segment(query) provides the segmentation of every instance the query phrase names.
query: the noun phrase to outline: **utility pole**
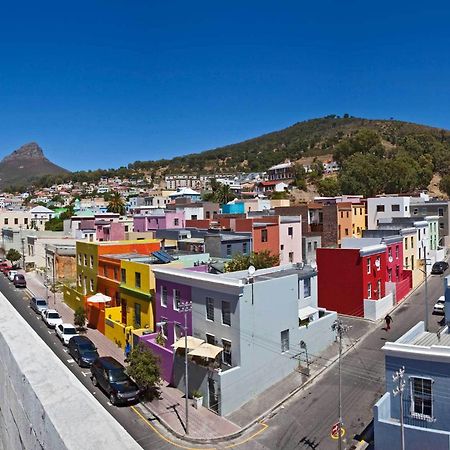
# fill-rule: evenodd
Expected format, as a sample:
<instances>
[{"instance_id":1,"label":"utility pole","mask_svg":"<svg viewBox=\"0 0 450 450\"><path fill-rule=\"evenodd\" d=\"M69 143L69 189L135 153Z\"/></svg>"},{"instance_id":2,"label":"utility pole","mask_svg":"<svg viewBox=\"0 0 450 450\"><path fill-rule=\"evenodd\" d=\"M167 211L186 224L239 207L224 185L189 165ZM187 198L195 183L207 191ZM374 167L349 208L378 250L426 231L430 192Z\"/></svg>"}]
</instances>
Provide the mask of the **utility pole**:
<instances>
[{"instance_id":1,"label":"utility pole","mask_svg":"<svg viewBox=\"0 0 450 450\"><path fill-rule=\"evenodd\" d=\"M423 267L424 267L423 271L425 279L424 278L424 283L425 299L424 297L425 305L425 318L424 323L425 331L428 331L428 316L429 318L428 309L428 286L427 265L427 261L429 261L425 256L423 259Z\"/></svg>"},{"instance_id":2,"label":"utility pole","mask_svg":"<svg viewBox=\"0 0 450 450\"><path fill-rule=\"evenodd\" d=\"M184 313L184 326L185 348L185 427L186 435L190 434L189 433L189 414L188 416L189 407L188 392L189 394L188 373L188 327L187 322L188 314L192 309L192 302L184 302L179 304L179 310Z\"/></svg>"},{"instance_id":3,"label":"utility pole","mask_svg":"<svg viewBox=\"0 0 450 450\"><path fill-rule=\"evenodd\" d=\"M46 243L45 246L45 278L44 283L45 281L46 295L45 301L48 302L48 248Z\"/></svg>"},{"instance_id":4,"label":"utility pole","mask_svg":"<svg viewBox=\"0 0 450 450\"><path fill-rule=\"evenodd\" d=\"M21 239L22 258L22 265L24 271L25 269L25 239L23 236Z\"/></svg>"},{"instance_id":5,"label":"utility pole","mask_svg":"<svg viewBox=\"0 0 450 450\"><path fill-rule=\"evenodd\" d=\"M403 394L405 385L404 376L405 370L404 366L395 372L392 376L393 381L396 383L396 387L392 391L394 396L400 395L400 417L401 439L401 450L405 450L404 424L403 398Z\"/></svg>"},{"instance_id":6,"label":"utility pole","mask_svg":"<svg viewBox=\"0 0 450 450\"><path fill-rule=\"evenodd\" d=\"M336 336L339 341L339 357L338 370L339 378L338 409L339 413L338 426L338 449L342 450L342 428L343 424L342 417L342 380L341 371L342 349L342 336L349 328L348 326L344 325L340 319L337 319L332 326L332 329L336 332Z\"/></svg>"}]
</instances>

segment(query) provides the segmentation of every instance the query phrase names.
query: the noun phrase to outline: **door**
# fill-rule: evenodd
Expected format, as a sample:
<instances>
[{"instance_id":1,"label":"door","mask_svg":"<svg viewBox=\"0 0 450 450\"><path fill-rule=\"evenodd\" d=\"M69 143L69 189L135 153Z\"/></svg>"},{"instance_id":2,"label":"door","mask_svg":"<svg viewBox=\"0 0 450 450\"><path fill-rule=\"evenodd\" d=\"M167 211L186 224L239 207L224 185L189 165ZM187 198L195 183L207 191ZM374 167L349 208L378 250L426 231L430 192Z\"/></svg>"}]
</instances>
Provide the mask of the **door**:
<instances>
[{"instance_id":1,"label":"door","mask_svg":"<svg viewBox=\"0 0 450 450\"><path fill-rule=\"evenodd\" d=\"M121 300L122 305L121 303L122 310L121 308L122 315L122 319L121 319L123 324L127 324L127 300L123 298Z\"/></svg>"},{"instance_id":2,"label":"door","mask_svg":"<svg viewBox=\"0 0 450 450\"><path fill-rule=\"evenodd\" d=\"M209 409L216 413L218 413L219 409L219 398L217 385L214 379L210 378L208 380L208 393L209 393L208 397L209 403L208 405Z\"/></svg>"}]
</instances>

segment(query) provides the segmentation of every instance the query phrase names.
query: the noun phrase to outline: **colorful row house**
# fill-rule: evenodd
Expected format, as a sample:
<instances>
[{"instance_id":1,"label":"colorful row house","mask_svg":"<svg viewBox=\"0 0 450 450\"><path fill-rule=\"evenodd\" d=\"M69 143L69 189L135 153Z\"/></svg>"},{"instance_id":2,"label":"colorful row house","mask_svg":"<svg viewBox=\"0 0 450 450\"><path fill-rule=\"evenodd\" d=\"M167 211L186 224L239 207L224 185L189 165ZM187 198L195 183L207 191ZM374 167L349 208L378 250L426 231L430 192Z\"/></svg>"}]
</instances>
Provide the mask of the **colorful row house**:
<instances>
[{"instance_id":1,"label":"colorful row house","mask_svg":"<svg viewBox=\"0 0 450 450\"><path fill-rule=\"evenodd\" d=\"M310 354L315 357L334 340L332 325L337 315L317 306L317 272L310 267L299 265L288 265L250 273L246 271L222 274L203 273L162 266L153 269L156 278L155 317L157 332L140 338L161 360L163 377L166 382L183 390L184 384L184 355L188 351L189 393L200 391L203 396L203 405L221 415L228 415L300 367L308 368ZM185 332L187 333L188 349L185 349ZM256 372L259 383L252 383ZM188 311L183 310L186 304L190 305Z\"/></svg>"}]
</instances>

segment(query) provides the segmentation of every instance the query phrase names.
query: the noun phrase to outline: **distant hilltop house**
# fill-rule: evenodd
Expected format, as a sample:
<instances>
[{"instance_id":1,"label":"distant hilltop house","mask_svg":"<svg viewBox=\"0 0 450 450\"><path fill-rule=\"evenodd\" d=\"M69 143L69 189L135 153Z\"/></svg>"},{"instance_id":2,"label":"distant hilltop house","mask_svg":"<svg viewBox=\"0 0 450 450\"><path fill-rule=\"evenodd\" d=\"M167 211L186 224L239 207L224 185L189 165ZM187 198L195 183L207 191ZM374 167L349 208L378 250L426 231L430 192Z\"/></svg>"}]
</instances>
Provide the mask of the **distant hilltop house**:
<instances>
[{"instance_id":1,"label":"distant hilltop house","mask_svg":"<svg viewBox=\"0 0 450 450\"><path fill-rule=\"evenodd\" d=\"M293 169L293 163L289 161L270 167L267 171L268 180L271 181L284 180L288 180L294 178Z\"/></svg>"}]
</instances>

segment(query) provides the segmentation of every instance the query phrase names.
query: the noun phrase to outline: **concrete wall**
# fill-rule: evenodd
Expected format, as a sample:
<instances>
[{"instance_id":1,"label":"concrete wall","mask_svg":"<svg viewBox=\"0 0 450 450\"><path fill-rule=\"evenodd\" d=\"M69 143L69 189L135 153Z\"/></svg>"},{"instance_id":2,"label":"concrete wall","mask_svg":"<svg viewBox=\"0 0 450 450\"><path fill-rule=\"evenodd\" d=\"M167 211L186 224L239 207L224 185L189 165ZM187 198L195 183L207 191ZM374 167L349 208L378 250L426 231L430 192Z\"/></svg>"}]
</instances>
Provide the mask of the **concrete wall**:
<instances>
[{"instance_id":1,"label":"concrete wall","mask_svg":"<svg viewBox=\"0 0 450 450\"><path fill-rule=\"evenodd\" d=\"M97 401L56 356L17 313L4 296L0 295L0 448L11 450L23 449L30 450L46 449L57 450L88 448L103 449L137 449L141 448L122 427Z\"/></svg>"},{"instance_id":2,"label":"concrete wall","mask_svg":"<svg viewBox=\"0 0 450 450\"><path fill-rule=\"evenodd\" d=\"M393 294L390 293L381 299L376 300L364 299L364 318L371 320L377 320L381 318L391 310L394 304Z\"/></svg>"}]
</instances>

